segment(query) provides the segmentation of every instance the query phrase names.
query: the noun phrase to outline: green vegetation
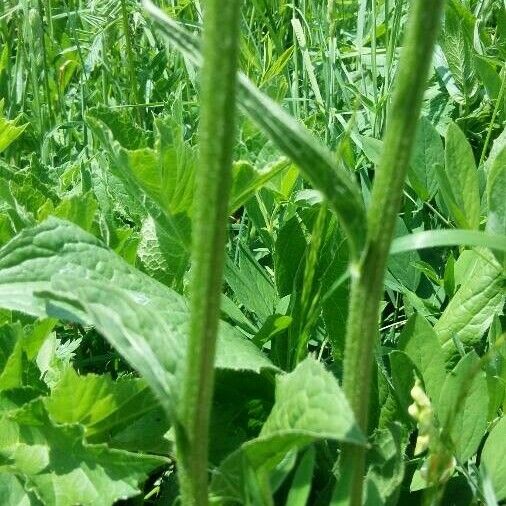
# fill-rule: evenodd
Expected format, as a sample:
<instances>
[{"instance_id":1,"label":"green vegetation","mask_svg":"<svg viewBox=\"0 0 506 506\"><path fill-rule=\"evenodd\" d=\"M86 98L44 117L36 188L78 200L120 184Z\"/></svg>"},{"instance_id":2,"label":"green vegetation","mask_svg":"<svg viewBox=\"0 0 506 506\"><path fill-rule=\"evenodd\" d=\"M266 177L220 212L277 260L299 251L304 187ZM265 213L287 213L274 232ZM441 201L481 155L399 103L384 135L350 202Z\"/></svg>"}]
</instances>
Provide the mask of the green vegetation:
<instances>
[{"instance_id":1,"label":"green vegetation","mask_svg":"<svg viewBox=\"0 0 506 506\"><path fill-rule=\"evenodd\" d=\"M506 6L502 0L255 0L250 2L210 0L108 1L82 0L4 0L0 7L0 503L8 506L150 504L282 506L500 505L506 500L506 342L505 337L506 195Z\"/></svg>"}]
</instances>

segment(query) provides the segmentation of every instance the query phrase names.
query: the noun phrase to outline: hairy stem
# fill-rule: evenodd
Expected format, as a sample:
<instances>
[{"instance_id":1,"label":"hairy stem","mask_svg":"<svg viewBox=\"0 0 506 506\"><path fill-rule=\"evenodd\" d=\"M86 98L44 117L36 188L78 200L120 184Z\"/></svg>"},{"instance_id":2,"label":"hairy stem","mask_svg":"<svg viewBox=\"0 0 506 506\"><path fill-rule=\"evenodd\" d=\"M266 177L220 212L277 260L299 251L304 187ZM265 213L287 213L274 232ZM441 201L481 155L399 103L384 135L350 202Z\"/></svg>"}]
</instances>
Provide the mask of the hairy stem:
<instances>
[{"instance_id":1,"label":"hairy stem","mask_svg":"<svg viewBox=\"0 0 506 506\"><path fill-rule=\"evenodd\" d=\"M389 113L382 156L376 173L368 216L368 242L365 255L352 280L350 307L347 329L345 353L343 386L360 427L367 433L370 387L372 376L374 350L378 340L378 324L380 303L383 295L383 287L387 258L401 201L422 101L440 23L444 0L414 0L410 15L398 72L397 81ZM349 445L343 449L343 468L351 470L348 477L348 505L362 505L362 489L365 465L365 449Z\"/></svg>"},{"instance_id":2,"label":"hairy stem","mask_svg":"<svg viewBox=\"0 0 506 506\"><path fill-rule=\"evenodd\" d=\"M232 154L234 141L236 106L236 95L240 0L208 0L204 11L203 62L201 83L200 162L196 177L196 192L194 202L191 295L191 326L183 388L181 420L182 425L177 443L180 469L182 501L185 506L205 506L208 502L208 430L213 391L215 347L219 318L228 209L228 199L231 182Z\"/></svg>"}]
</instances>

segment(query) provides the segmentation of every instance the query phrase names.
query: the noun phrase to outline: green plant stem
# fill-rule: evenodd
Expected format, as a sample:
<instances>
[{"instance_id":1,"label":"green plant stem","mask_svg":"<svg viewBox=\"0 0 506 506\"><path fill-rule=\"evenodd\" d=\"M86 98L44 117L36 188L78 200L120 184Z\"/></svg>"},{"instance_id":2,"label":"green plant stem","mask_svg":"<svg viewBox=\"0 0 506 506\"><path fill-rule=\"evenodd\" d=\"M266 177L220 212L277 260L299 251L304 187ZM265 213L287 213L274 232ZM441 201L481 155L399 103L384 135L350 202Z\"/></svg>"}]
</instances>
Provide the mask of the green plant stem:
<instances>
[{"instance_id":1,"label":"green plant stem","mask_svg":"<svg viewBox=\"0 0 506 506\"><path fill-rule=\"evenodd\" d=\"M122 26L125 39L125 46L126 52L128 77L130 82L131 94L130 100L135 103L141 102L139 94L135 69L135 65L133 51L132 36L130 30L128 12L126 2L128 0L121 0ZM139 119L142 119L142 113L140 109L138 111Z\"/></svg>"},{"instance_id":2,"label":"green plant stem","mask_svg":"<svg viewBox=\"0 0 506 506\"><path fill-rule=\"evenodd\" d=\"M444 4L444 0L416 0L412 6L399 67L396 85L389 114L382 155L375 178L368 215L368 242L365 254L359 267L353 275L345 351L343 386L360 428L367 433L370 390L372 375L374 350L378 340L378 324L380 303L382 299L385 269L396 220L403 194L403 188L410 158L422 101ZM365 449L349 445L343 450L343 468L350 470L348 495L351 506L361 505L365 460Z\"/></svg>"},{"instance_id":3,"label":"green plant stem","mask_svg":"<svg viewBox=\"0 0 506 506\"><path fill-rule=\"evenodd\" d=\"M191 295L191 316L190 333L183 386L181 421L182 425L177 442L182 499L185 506L205 506L208 502L208 429L213 391L215 347L219 318L228 210L228 199L232 173L232 154L234 142L236 106L236 95L240 1L207 0L204 12L203 54L204 58L201 77L200 163L196 176L196 193L194 202Z\"/></svg>"}]
</instances>

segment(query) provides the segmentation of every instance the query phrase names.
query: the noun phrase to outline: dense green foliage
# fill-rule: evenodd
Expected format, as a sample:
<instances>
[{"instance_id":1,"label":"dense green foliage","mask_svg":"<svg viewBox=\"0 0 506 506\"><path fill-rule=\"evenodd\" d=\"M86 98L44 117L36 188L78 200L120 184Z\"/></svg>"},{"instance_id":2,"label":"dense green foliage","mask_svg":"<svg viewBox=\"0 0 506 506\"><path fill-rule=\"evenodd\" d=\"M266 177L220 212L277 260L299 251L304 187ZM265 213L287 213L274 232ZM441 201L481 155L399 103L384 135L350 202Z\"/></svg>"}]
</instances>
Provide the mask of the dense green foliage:
<instances>
[{"instance_id":1,"label":"dense green foliage","mask_svg":"<svg viewBox=\"0 0 506 506\"><path fill-rule=\"evenodd\" d=\"M204 504L207 484L210 504L263 506L439 504L496 506L506 501L506 345L505 337L506 195L506 8L503 0L447 0L441 21L436 13L439 0L253 0L240 2L211 0L159 0L156 5L128 0L1 0L0 17L0 505L56 505L177 504L182 490L183 505ZM412 33L406 40L408 14L416 4ZM241 71L234 80L236 50ZM441 25L433 52L431 37Z\"/></svg>"}]
</instances>

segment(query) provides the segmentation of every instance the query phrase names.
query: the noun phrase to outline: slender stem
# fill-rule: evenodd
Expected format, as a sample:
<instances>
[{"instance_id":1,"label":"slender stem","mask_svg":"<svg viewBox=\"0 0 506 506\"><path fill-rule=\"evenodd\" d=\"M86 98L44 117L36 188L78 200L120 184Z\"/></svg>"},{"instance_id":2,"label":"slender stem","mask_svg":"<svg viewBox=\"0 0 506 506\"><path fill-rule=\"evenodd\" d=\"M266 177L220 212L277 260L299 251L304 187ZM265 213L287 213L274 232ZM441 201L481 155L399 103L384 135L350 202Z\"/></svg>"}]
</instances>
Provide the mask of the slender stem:
<instances>
[{"instance_id":1,"label":"slender stem","mask_svg":"<svg viewBox=\"0 0 506 506\"><path fill-rule=\"evenodd\" d=\"M232 153L234 143L236 102L236 74L238 63L238 44L240 9L240 0L207 0L204 12L203 51L204 61L201 76L200 162L196 177L196 193L194 201L191 295L191 323L182 398L181 417L182 426L179 430L177 441L182 499L184 506L204 506L208 504L208 430L213 391L215 346L219 319L219 308L225 251L229 191L231 183Z\"/></svg>"},{"instance_id":2,"label":"slender stem","mask_svg":"<svg viewBox=\"0 0 506 506\"><path fill-rule=\"evenodd\" d=\"M484 144L482 150L479 162L478 167L481 168L485 160L493 129L497 115L501 108L506 90L506 65L503 63L502 74L502 81L501 86L496 102L488 129Z\"/></svg>"},{"instance_id":3,"label":"slender stem","mask_svg":"<svg viewBox=\"0 0 506 506\"><path fill-rule=\"evenodd\" d=\"M41 40L40 38L43 60L44 90L46 97L47 106L48 110L49 126L53 126L53 114L51 102L51 98L49 82L49 65L48 61L46 44L44 22L44 9L41 0L38 0L38 10L40 19L41 27ZM49 27L50 21L50 12L46 12L46 21Z\"/></svg>"},{"instance_id":4,"label":"slender stem","mask_svg":"<svg viewBox=\"0 0 506 506\"><path fill-rule=\"evenodd\" d=\"M125 39L125 44L127 63L127 69L130 83L131 93L130 100L135 103L141 102L138 87L136 74L131 30L130 32L129 18L126 0L121 0L122 26ZM140 109L138 113L141 120L142 114Z\"/></svg>"},{"instance_id":5,"label":"slender stem","mask_svg":"<svg viewBox=\"0 0 506 506\"><path fill-rule=\"evenodd\" d=\"M378 340L378 324L386 264L395 224L403 193L403 189L425 88L443 8L444 0L415 0L410 15L397 78L397 82L389 114L383 152L375 178L368 215L368 246L360 267L353 277L345 349L343 386L359 425L363 431L367 432L369 402L374 350ZM349 445L343 450L343 468L350 469L348 496L349 504L353 506L361 505L365 460L365 449Z\"/></svg>"}]
</instances>

